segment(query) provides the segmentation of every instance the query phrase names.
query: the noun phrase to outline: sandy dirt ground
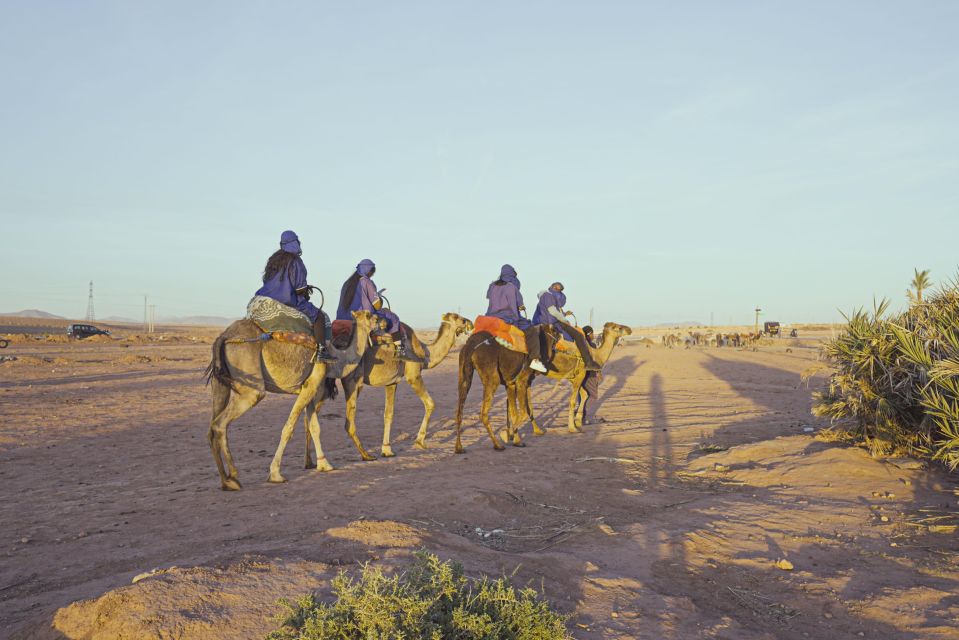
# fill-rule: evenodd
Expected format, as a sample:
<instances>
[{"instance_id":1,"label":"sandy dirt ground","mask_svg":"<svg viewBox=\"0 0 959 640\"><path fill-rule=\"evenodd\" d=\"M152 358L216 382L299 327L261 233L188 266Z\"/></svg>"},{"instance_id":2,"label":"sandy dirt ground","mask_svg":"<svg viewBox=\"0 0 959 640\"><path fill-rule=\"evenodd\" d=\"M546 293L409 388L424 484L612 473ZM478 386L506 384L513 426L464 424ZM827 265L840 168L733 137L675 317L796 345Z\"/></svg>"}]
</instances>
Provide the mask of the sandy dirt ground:
<instances>
[{"instance_id":1,"label":"sandy dirt ground","mask_svg":"<svg viewBox=\"0 0 959 640\"><path fill-rule=\"evenodd\" d=\"M327 403L321 411L324 449L337 470L325 474L304 469L302 424L284 459L285 485L266 483L269 462L292 397L271 396L231 426L230 437L244 490L222 493L206 438L210 400L200 374L209 357L208 339L170 341L16 342L0 353L20 357L0 367L0 636L16 638L260 638L274 626L278 597L327 592L330 576L369 561L397 567L421 547L463 563L469 574L514 574L514 583L535 585L562 612L576 638L881 639L959 638L959 544L948 526L957 510L956 478L910 459L872 459L862 449L823 441L805 429L822 427L810 416L810 390L800 383L800 372L816 362L811 342L778 341L754 351L725 348L666 349L633 342L617 349L607 367L595 413L605 420L572 435L565 430L566 386L538 381L534 401L547 435L534 438L525 427L526 447L495 452L478 424L479 382L475 382L467 408L466 455L453 454L457 354L424 376L437 405L426 452L411 446L423 409L411 389L400 387L393 430L395 458L362 463L342 429L343 399ZM366 388L360 399L359 433L371 453L381 440L383 391ZM497 395L496 424L503 424L502 397Z\"/></svg>"}]
</instances>

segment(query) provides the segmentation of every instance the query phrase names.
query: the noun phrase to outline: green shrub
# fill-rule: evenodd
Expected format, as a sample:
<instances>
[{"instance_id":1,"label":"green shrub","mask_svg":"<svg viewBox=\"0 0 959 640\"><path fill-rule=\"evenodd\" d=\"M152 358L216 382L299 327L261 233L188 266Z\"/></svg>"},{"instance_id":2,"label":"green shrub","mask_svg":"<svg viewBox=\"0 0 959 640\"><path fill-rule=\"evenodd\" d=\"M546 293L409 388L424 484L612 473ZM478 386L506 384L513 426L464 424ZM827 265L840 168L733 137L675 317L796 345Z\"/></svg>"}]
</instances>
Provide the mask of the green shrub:
<instances>
[{"instance_id":1,"label":"green shrub","mask_svg":"<svg viewBox=\"0 0 959 640\"><path fill-rule=\"evenodd\" d=\"M857 439L866 442L875 454L883 454L898 450L944 462L953 471L959 464L959 284L952 282L930 297L923 297L922 291L928 283L922 279L928 272L917 272L916 292L909 292L910 307L900 314L888 314L888 302L883 301L870 313L861 310L848 317L844 332L823 346L823 358L835 366L826 390L814 395L813 414L831 419Z\"/></svg>"},{"instance_id":2,"label":"green shrub","mask_svg":"<svg viewBox=\"0 0 959 640\"><path fill-rule=\"evenodd\" d=\"M484 640L510 639L521 640L547 640L571 638L565 627L565 617L551 611L547 603L530 587L516 591L506 578L477 580L466 577L460 564L453 562L442 562L433 554L420 551L410 569L388 577L381 569L368 564L364 566L360 578L355 580L343 571L331 581L335 600L331 603L318 602L313 596L305 596L294 602L280 601L290 610L281 627L268 636L266 640L373 639Z\"/></svg>"}]
</instances>

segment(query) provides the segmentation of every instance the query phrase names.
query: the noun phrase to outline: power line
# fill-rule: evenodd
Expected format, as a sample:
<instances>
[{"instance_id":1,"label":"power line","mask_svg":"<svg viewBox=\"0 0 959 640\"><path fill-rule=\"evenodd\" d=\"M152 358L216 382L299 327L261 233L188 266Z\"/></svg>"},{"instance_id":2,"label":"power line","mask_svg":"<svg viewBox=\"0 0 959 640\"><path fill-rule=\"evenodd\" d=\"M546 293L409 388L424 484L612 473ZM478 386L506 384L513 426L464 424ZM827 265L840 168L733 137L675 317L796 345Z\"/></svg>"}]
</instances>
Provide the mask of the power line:
<instances>
[{"instance_id":1,"label":"power line","mask_svg":"<svg viewBox=\"0 0 959 640\"><path fill-rule=\"evenodd\" d=\"M89 322L94 322L95 320L94 304L93 293L93 281L91 280L89 284L89 290L88 303L85 320Z\"/></svg>"}]
</instances>

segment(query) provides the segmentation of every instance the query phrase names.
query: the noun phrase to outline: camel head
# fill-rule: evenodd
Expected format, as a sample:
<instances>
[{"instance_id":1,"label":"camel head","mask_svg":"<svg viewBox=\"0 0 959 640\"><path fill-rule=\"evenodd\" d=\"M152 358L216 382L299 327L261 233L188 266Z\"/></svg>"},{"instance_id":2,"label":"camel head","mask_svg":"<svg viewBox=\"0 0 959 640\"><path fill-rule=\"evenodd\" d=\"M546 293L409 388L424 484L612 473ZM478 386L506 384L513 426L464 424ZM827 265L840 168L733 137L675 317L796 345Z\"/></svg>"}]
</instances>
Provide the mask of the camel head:
<instances>
[{"instance_id":1,"label":"camel head","mask_svg":"<svg viewBox=\"0 0 959 640\"><path fill-rule=\"evenodd\" d=\"M357 329L362 329L368 333L373 331L379 322L379 318L369 311L364 310L352 311L353 319Z\"/></svg>"},{"instance_id":2,"label":"camel head","mask_svg":"<svg viewBox=\"0 0 959 640\"><path fill-rule=\"evenodd\" d=\"M608 338L617 341L624 336L631 335L632 331L630 327L612 322L608 322L604 324L603 335L604 341Z\"/></svg>"},{"instance_id":3,"label":"camel head","mask_svg":"<svg viewBox=\"0 0 959 640\"><path fill-rule=\"evenodd\" d=\"M454 335L458 336L465 333L471 333L474 328L473 323L469 320L455 313L450 312L444 314L442 317L442 322L450 325L454 331Z\"/></svg>"}]
</instances>

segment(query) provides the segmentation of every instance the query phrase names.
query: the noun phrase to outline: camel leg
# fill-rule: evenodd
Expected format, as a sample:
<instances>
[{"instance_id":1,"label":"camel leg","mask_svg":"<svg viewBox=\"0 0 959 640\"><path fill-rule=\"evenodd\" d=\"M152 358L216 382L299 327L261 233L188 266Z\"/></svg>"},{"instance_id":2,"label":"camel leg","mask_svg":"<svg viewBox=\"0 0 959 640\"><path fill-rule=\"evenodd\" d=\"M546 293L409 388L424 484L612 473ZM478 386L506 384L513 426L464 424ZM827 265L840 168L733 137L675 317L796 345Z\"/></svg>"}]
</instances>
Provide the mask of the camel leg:
<instances>
[{"instance_id":1,"label":"camel leg","mask_svg":"<svg viewBox=\"0 0 959 640\"><path fill-rule=\"evenodd\" d=\"M355 416L359 392L363 386L357 380L353 380L349 378L343 378L342 381L346 398L346 416L344 426L348 435L352 440L360 455L362 460L367 461L374 460L375 456L370 455L363 446L356 433Z\"/></svg>"},{"instance_id":2,"label":"camel leg","mask_svg":"<svg viewBox=\"0 0 959 640\"><path fill-rule=\"evenodd\" d=\"M308 438L311 438L315 449L316 449L317 461L315 466L317 470L323 472L333 470L334 467L328 462L322 449L320 438L320 426L318 418L318 409L315 402L310 402L308 406L308 413L309 417L308 428ZM309 442L306 449L309 455Z\"/></svg>"},{"instance_id":3,"label":"camel leg","mask_svg":"<svg viewBox=\"0 0 959 640\"><path fill-rule=\"evenodd\" d=\"M528 419L533 425L534 429L534 434L538 427L532 419L529 401L529 380L517 382L515 394L514 395L514 429L513 446L525 446L520 437L519 432Z\"/></svg>"},{"instance_id":4,"label":"camel leg","mask_svg":"<svg viewBox=\"0 0 959 640\"><path fill-rule=\"evenodd\" d=\"M456 432L455 453L460 454L465 453L465 449L462 445L461 438L463 409L472 383L474 369L473 365L468 356L464 353L460 359L458 386L458 402L455 420L456 424Z\"/></svg>"},{"instance_id":5,"label":"camel leg","mask_svg":"<svg viewBox=\"0 0 959 640\"><path fill-rule=\"evenodd\" d=\"M304 409L312 400L316 393L316 382L310 379L297 396L292 409L282 430L279 443L270 466L269 482L278 483L286 482L280 471L281 460L285 449L294 432L297 420ZM322 376L318 380L322 382Z\"/></svg>"},{"instance_id":6,"label":"camel leg","mask_svg":"<svg viewBox=\"0 0 959 640\"><path fill-rule=\"evenodd\" d=\"M531 385L527 384L524 392L520 397L521 406L532 426L534 435L539 436L543 435L547 432L538 425L533 414L531 398Z\"/></svg>"},{"instance_id":7,"label":"camel leg","mask_svg":"<svg viewBox=\"0 0 959 640\"><path fill-rule=\"evenodd\" d=\"M576 423L575 417L576 411L576 401L579 395L583 380L585 377L585 370L581 374L571 381L573 388L569 398L568 429L569 433L581 433L582 431Z\"/></svg>"},{"instance_id":8,"label":"camel leg","mask_svg":"<svg viewBox=\"0 0 959 640\"><path fill-rule=\"evenodd\" d=\"M223 490L239 490L241 486L238 480L238 475L228 443L227 432L228 426L236 419L253 407L265 396L265 392L247 387L242 387L231 394L229 387L214 381L214 408L224 407L212 418L208 434L208 439L221 480L221 486ZM226 404L223 406L223 396L225 392Z\"/></svg>"},{"instance_id":9,"label":"camel leg","mask_svg":"<svg viewBox=\"0 0 959 640\"><path fill-rule=\"evenodd\" d=\"M383 440L380 454L384 457L392 457L395 455L391 448L390 441L391 427L393 418L397 385L393 384L385 387L384 423Z\"/></svg>"},{"instance_id":10,"label":"camel leg","mask_svg":"<svg viewBox=\"0 0 959 640\"><path fill-rule=\"evenodd\" d=\"M407 380L410 386L422 402L424 406L424 416L415 441L415 446L421 449L427 449L426 440L428 425L435 407L435 403L428 392L421 376L418 374L413 378Z\"/></svg>"},{"instance_id":11,"label":"camel leg","mask_svg":"<svg viewBox=\"0 0 959 640\"><path fill-rule=\"evenodd\" d=\"M520 411L518 407L518 397L523 391L521 385L516 385L512 389L507 391L507 400L508 418L509 426L507 432L508 438L508 442L514 446L521 447L525 447L519 433L520 426L525 422L521 420Z\"/></svg>"},{"instance_id":12,"label":"camel leg","mask_svg":"<svg viewBox=\"0 0 959 640\"><path fill-rule=\"evenodd\" d=\"M312 418L316 417L316 410L315 405L312 401L306 408L303 415L305 442L305 456L304 469L311 469L316 467L312 457L311 450L311 439L310 422Z\"/></svg>"},{"instance_id":13,"label":"camel leg","mask_svg":"<svg viewBox=\"0 0 959 640\"><path fill-rule=\"evenodd\" d=\"M585 420L585 411L588 395L584 387L582 385L578 390L578 403L576 407L576 412L574 416L575 426L580 429L583 425Z\"/></svg>"},{"instance_id":14,"label":"camel leg","mask_svg":"<svg viewBox=\"0 0 959 640\"><path fill-rule=\"evenodd\" d=\"M495 450L504 450L504 446L495 433L490 423L489 414L493 399L496 387L495 381L488 382L483 378L483 398L481 410L481 422L485 427L492 441Z\"/></svg>"}]
</instances>

